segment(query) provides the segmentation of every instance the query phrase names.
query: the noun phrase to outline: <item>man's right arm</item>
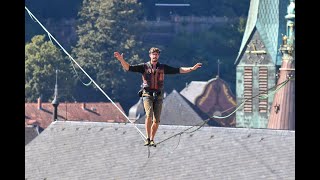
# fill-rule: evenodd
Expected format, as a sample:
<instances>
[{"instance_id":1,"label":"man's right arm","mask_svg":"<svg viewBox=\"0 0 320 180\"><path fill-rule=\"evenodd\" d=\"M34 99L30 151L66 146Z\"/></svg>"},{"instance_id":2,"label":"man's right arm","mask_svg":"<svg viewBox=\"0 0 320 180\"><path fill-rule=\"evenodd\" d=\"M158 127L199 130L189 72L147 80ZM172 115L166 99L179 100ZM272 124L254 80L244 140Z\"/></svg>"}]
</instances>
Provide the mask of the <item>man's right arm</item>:
<instances>
[{"instance_id":1,"label":"man's right arm","mask_svg":"<svg viewBox=\"0 0 320 180\"><path fill-rule=\"evenodd\" d=\"M129 66L131 66L124 60L123 55L122 53L121 56L119 52L114 52L114 57L121 62L122 67L127 71L129 70Z\"/></svg>"}]
</instances>

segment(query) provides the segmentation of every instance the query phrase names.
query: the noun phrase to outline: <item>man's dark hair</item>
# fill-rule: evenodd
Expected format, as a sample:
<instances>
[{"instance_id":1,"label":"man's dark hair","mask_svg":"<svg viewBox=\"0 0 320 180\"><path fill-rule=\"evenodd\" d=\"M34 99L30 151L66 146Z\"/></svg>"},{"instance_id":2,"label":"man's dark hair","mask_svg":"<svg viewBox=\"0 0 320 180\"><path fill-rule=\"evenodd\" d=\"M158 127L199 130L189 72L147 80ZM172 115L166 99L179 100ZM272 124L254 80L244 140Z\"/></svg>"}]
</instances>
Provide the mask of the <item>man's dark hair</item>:
<instances>
[{"instance_id":1,"label":"man's dark hair","mask_svg":"<svg viewBox=\"0 0 320 180\"><path fill-rule=\"evenodd\" d=\"M149 54L150 54L155 52L159 54L161 53L159 52L161 52L159 48L152 47L151 49L150 47Z\"/></svg>"}]
</instances>

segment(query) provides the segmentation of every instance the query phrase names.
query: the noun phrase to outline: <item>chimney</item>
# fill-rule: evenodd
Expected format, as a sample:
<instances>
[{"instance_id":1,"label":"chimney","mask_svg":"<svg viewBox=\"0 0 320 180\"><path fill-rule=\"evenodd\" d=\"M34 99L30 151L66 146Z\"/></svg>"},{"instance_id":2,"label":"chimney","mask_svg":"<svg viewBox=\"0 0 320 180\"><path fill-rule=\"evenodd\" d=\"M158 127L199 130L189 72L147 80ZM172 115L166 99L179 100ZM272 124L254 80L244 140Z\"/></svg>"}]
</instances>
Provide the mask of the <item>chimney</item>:
<instances>
[{"instance_id":1,"label":"chimney","mask_svg":"<svg viewBox=\"0 0 320 180\"><path fill-rule=\"evenodd\" d=\"M58 93L58 89L57 80L57 76L58 70L56 70L56 81L54 94L54 98L52 102L52 104L54 107L53 117L53 121L57 121L58 111L57 113L57 108L59 104L58 97L57 99Z\"/></svg>"},{"instance_id":2,"label":"chimney","mask_svg":"<svg viewBox=\"0 0 320 180\"><path fill-rule=\"evenodd\" d=\"M42 108L41 96L40 98L39 96L38 101L38 109L41 110Z\"/></svg>"},{"instance_id":3,"label":"chimney","mask_svg":"<svg viewBox=\"0 0 320 180\"><path fill-rule=\"evenodd\" d=\"M84 101L82 104L82 109L85 110L86 110L86 105Z\"/></svg>"}]
</instances>

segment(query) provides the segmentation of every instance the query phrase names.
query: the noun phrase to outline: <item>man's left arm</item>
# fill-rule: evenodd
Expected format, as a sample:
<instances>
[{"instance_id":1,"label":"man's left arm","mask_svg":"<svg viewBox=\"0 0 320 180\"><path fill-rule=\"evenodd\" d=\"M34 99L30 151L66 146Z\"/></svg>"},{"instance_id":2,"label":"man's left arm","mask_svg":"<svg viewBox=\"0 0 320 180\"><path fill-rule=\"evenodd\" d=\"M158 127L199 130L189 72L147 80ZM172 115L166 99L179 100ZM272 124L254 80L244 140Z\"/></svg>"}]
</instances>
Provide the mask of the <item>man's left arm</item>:
<instances>
[{"instance_id":1,"label":"man's left arm","mask_svg":"<svg viewBox=\"0 0 320 180\"><path fill-rule=\"evenodd\" d=\"M193 66L191 67L180 67L180 73L188 73L193 71L201 67L202 65L202 63L197 63Z\"/></svg>"}]
</instances>

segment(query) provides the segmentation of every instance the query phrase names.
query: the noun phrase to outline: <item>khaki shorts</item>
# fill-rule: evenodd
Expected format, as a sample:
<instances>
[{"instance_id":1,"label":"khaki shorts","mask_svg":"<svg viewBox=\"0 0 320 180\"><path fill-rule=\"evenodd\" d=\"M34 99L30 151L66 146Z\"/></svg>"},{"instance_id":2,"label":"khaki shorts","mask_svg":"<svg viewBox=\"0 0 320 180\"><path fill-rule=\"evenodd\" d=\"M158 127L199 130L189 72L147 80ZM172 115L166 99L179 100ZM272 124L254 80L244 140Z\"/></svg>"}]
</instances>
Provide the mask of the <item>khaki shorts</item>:
<instances>
[{"instance_id":1,"label":"khaki shorts","mask_svg":"<svg viewBox=\"0 0 320 180\"><path fill-rule=\"evenodd\" d=\"M143 96L143 100L144 108L146 113L146 117L149 119L151 117L152 117L152 121L154 121L158 123L160 122L160 117L162 108L163 98L158 98L156 102L154 102L154 100L152 96Z\"/></svg>"}]
</instances>

